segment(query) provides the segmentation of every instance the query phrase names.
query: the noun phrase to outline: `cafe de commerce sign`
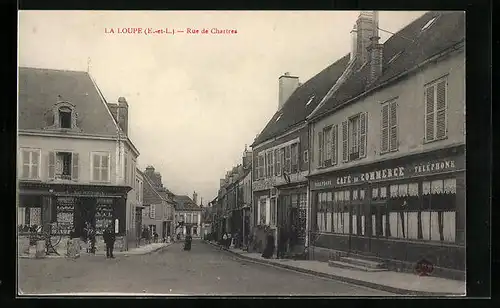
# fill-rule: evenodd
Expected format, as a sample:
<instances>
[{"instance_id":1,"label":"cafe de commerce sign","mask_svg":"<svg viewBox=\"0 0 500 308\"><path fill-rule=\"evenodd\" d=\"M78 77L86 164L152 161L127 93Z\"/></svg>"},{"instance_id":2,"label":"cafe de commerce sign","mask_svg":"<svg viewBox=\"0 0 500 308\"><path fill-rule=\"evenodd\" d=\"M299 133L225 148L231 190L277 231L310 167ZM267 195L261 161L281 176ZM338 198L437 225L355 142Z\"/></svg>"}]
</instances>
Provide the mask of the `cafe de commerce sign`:
<instances>
[{"instance_id":1,"label":"cafe de commerce sign","mask_svg":"<svg viewBox=\"0 0 500 308\"><path fill-rule=\"evenodd\" d=\"M313 189L317 189L354 184L358 184L393 179L399 179L422 175L456 170L457 168L455 159L444 159L444 160L432 162L424 162L406 166L398 166L391 168L377 169L365 172L349 173L345 175L334 177L333 179L319 180L313 182Z\"/></svg>"}]
</instances>

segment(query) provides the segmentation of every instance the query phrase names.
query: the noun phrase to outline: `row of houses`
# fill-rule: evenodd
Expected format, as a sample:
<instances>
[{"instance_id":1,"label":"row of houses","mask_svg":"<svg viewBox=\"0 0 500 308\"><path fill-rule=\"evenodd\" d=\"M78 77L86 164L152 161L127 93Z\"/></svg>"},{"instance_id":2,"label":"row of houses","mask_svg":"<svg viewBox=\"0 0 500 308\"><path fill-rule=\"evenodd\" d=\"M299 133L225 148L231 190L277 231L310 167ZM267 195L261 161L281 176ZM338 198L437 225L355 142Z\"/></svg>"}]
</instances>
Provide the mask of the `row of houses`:
<instances>
[{"instance_id":1,"label":"row of houses","mask_svg":"<svg viewBox=\"0 0 500 308\"><path fill-rule=\"evenodd\" d=\"M425 259L433 263L438 275L463 278L465 266L465 14L461 12L428 12L393 35L381 45L379 35L378 12L361 11L351 32L352 40L350 53L337 60L306 82L300 83L298 77L286 73L279 78L279 100L276 112L252 144L251 227L268 226L277 239L282 231L292 235L294 245L301 249L307 248L310 259L327 260L340 253L383 262L397 270L412 270L419 260ZM220 201L229 187L225 181L215 202L225 214L231 206Z\"/></svg>"},{"instance_id":2,"label":"row of houses","mask_svg":"<svg viewBox=\"0 0 500 308\"><path fill-rule=\"evenodd\" d=\"M116 248L122 250L138 244L144 225L148 227L150 234L157 232L160 238L169 236L176 232L183 233L192 232L196 235L200 225L200 207L187 196L176 196L162 185L160 175L151 166L142 171L137 168L137 160L140 153L128 136L129 108L126 98L120 97L117 103L109 103L102 94L94 79L88 72L69 71L21 67L19 71L19 101L18 140L19 148L17 217L20 231L26 231L29 227L38 226L54 235L68 234L73 230L81 237L88 222L95 227L100 241L104 229L111 224L117 234Z\"/></svg>"}]
</instances>

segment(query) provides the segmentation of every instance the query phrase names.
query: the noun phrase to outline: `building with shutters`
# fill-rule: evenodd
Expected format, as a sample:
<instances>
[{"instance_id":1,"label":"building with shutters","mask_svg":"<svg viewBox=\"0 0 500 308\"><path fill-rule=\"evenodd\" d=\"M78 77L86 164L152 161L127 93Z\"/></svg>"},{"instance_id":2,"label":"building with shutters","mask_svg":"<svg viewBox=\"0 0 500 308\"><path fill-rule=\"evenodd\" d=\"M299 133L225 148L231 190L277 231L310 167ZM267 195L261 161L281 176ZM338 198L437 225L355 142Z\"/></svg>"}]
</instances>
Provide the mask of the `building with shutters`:
<instances>
[{"instance_id":1,"label":"building with shutters","mask_svg":"<svg viewBox=\"0 0 500 308\"><path fill-rule=\"evenodd\" d=\"M158 235L159 240L172 236L174 232L174 215L176 205L174 199L174 194L166 188L163 185L160 173L155 171L154 166L148 166L143 173L143 202L142 219L143 227L147 227L152 237L156 231Z\"/></svg>"},{"instance_id":2,"label":"building with shutters","mask_svg":"<svg viewBox=\"0 0 500 308\"><path fill-rule=\"evenodd\" d=\"M286 234L291 240L291 251L296 252L303 252L308 243L307 221L308 187L307 176L309 172L309 134L306 119L309 114L314 111L325 95L334 88L339 79L343 78L343 74L348 64L349 57L347 56L337 60L307 81L301 85L298 77L286 73L279 77L278 88L279 99L276 112L251 145L253 154L253 176L252 181L253 199L253 205L252 209L255 234L261 244L257 249L262 250L265 243L263 231L268 227L274 232L276 245L281 234Z\"/></svg>"},{"instance_id":3,"label":"building with shutters","mask_svg":"<svg viewBox=\"0 0 500 308\"><path fill-rule=\"evenodd\" d=\"M124 98L120 98L117 104L108 104L92 77L86 72L68 71L21 67L19 71L19 86L18 141L19 147L18 170L18 223L20 227L38 225L57 234L68 234L74 228L77 235L83 236L85 222L95 226L98 236L98 242L105 227L112 224L118 236L116 244L118 249L124 248L122 239L127 230L129 195L133 181L127 181L131 177L126 170L134 170L133 165L139 154L128 136L128 104Z\"/></svg>"},{"instance_id":4,"label":"building with shutters","mask_svg":"<svg viewBox=\"0 0 500 308\"><path fill-rule=\"evenodd\" d=\"M333 252L346 253L384 262L391 268L413 271L415 264L423 258L434 264L435 274L463 279L465 268L465 72L465 14L461 12L429 12L420 17L380 44L378 34L378 14L374 12L361 12L354 28L352 50L345 78L318 106L308 118L310 135L310 168L309 181L311 196L311 212L310 221L314 257L328 259Z\"/></svg>"},{"instance_id":5,"label":"building with shutters","mask_svg":"<svg viewBox=\"0 0 500 308\"><path fill-rule=\"evenodd\" d=\"M201 231L202 209L197 203L197 195L194 191L192 200L189 196L183 195L178 195L174 196L174 200L176 205L175 220L176 223L175 228L175 233L184 236L188 234L195 238L197 237L201 237L202 235Z\"/></svg>"}]
</instances>

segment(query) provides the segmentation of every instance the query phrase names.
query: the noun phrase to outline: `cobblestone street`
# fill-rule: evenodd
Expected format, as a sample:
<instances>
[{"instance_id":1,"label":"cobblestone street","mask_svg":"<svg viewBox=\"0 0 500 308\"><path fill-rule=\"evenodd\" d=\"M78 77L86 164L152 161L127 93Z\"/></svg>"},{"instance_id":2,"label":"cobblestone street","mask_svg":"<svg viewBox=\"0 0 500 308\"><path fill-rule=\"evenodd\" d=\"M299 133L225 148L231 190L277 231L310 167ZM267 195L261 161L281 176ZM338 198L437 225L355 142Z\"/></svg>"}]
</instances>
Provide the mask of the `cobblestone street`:
<instances>
[{"instance_id":1,"label":"cobblestone street","mask_svg":"<svg viewBox=\"0 0 500 308\"><path fill-rule=\"evenodd\" d=\"M157 253L146 255L118 256L112 261L100 256L83 256L77 260L61 259L19 259L19 288L25 294L70 293L80 292L139 293L205 295L308 295L363 296L392 295L385 292L347 284L281 269L243 261L214 247L199 241L194 241L192 250L188 252L182 250L182 244L176 243Z\"/></svg>"}]
</instances>

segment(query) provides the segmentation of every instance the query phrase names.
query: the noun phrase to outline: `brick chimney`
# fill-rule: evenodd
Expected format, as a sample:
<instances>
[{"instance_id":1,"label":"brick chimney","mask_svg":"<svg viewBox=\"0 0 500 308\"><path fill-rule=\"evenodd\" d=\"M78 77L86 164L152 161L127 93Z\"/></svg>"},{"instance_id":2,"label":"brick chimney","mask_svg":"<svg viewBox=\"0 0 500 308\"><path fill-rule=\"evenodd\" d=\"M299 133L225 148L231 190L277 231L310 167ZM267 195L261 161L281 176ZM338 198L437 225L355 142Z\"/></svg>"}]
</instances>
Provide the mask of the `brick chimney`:
<instances>
[{"instance_id":1,"label":"brick chimney","mask_svg":"<svg viewBox=\"0 0 500 308\"><path fill-rule=\"evenodd\" d=\"M250 168L252 163L252 151L247 149L247 145L245 145L245 149L243 155L243 168Z\"/></svg>"},{"instance_id":2,"label":"brick chimney","mask_svg":"<svg viewBox=\"0 0 500 308\"><path fill-rule=\"evenodd\" d=\"M373 33L370 39L371 43L368 48L370 64L370 77L369 82L370 84L377 80L382 74L383 44L379 44L378 27L378 12L374 12L373 18L374 28Z\"/></svg>"},{"instance_id":3,"label":"brick chimney","mask_svg":"<svg viewBox=\"0 0 500 308\"><path fill-rule=\"evenodd\" d=\"M289 72L285 72L282 76L279 77L279 99L278 110L280 110L288 99L297 88L298 88L299 84L299 78L294 76L291 76Z\"/></svg>"},{"instance_id":4,"label":"brick chimney","mask_svg":"<svg viewBox=\"0 0 500 308\"><path fill-rule=\"evenodd\" d=\"M156 188L161 188L163 187L161 175L159 172L155 172L155 168L152 166L148 166L144 172L146 176L150 179L155 187Z\"/></svg>"},{"instance_id":5,"label":"brick chimney","mask_svg":"<svg viewBox=\"0 0 500 308\"><path fill-rule=\"evenodd\" d=\"M118 100L118 104L114 103L107 103L109 110L123 132L127 135L128 135L128 104L125 98L121 96Z\"/></svg>"},{"instance_id":6,"label":"brick chimney","mask_svg":"<svg viewBox=\"0 0 500 308\"><path fill-rule=\"evenodd\" d=\"M361 11L358 18L356 22L356 38L357 42L356 51L356 60L359 66L369 61L369 55L368 48L371 44L371 37L378 37L378 16L377 12L371 11Z\"/></svg>"},{"instance_id":7,"label":"brick chimney","mask_svg":"<svg viewBox=\"0 0 500 308\"><path fill-rule=\"evenodd\" d=\"M357 53L357 27L355 23L353 27L353 28L350 33L351 33L351 48L350 59L351 61L356 57Z\"/></svg>"}]
</instances>

